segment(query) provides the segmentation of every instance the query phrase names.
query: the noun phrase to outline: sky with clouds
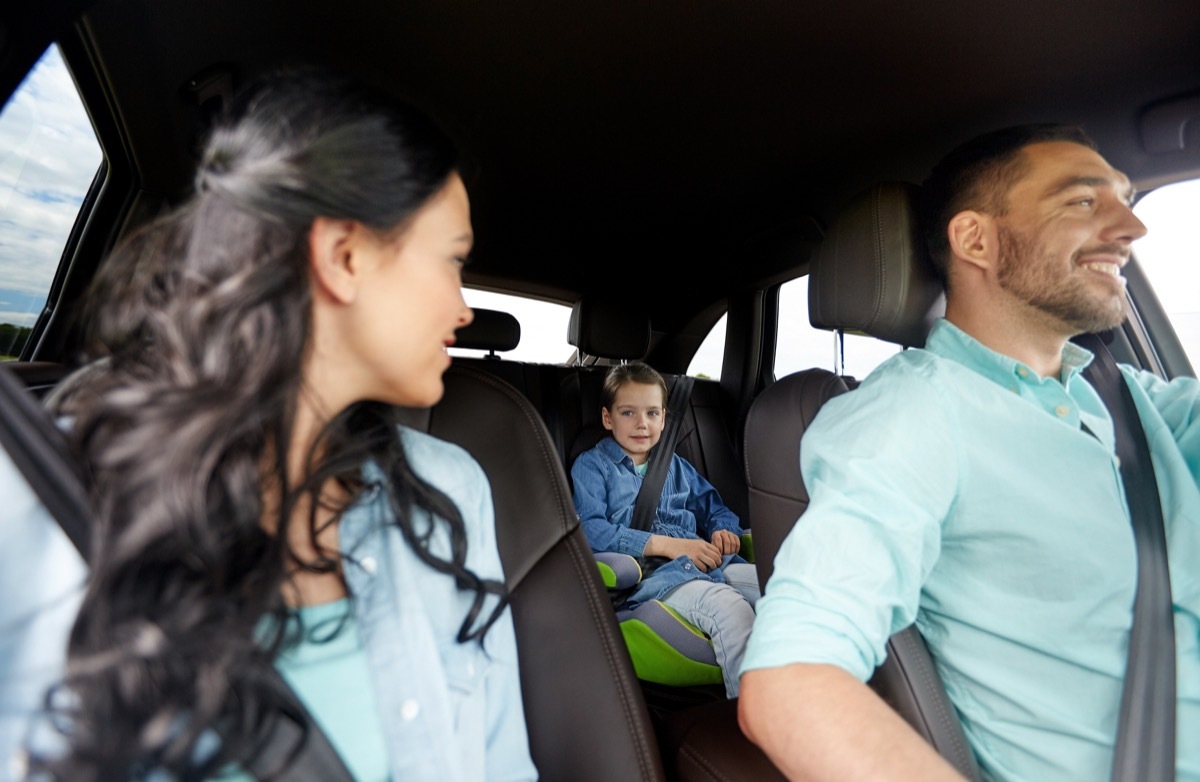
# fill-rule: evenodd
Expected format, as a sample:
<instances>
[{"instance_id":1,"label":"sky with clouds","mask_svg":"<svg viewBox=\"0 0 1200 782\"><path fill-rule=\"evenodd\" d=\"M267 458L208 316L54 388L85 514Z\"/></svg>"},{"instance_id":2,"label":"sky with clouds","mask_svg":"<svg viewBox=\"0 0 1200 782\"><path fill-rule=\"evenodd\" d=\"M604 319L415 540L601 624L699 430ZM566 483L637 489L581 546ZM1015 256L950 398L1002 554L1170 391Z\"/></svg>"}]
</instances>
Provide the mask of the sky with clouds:
<instances>
[{"instance_id":1,"label":"sky with clouds","mask_svg":"<svg viewBox=\"0 0 1200 782\"><path fill-rule=\"evenodd\" d=\"M101 162L102 154L73 84L55 47L50 48L0 114L0 322L32 326L44 302L64 245L84 196Z\"/></svg>"},{"instance_id":2,"label":"sky with clouds","mask_svg":"<svg viewBox=\"0 0 1200 782\"><path fill-rule=\"evenodd\" d=\"M0 114L0 322L32 326L43 304L65 242L85 194L103 157L72 81L55 47L50 48ZM1161 188L1145 196L1135 209L1151 231L1134 247L1195 365L1200 368L1200 248L1193 230L1200 212L1200 179ZM522 344L504 357L524 361L563 362L573 351L566 338L569 308L557 304L506 297L470 289L464 293L469 305L511 311L522 324ZM781 321L776 367L779 374L814 366L835 369L836 342L833 334L813 329L807 322L807 279L801 278L786 285L781 295ZM846 337L843 372L861 377L896 349L892 346L863 337ZM724 337L724 319L720 320L698 353L689 372L719 376Z\"/></svg>"}]
</instances>

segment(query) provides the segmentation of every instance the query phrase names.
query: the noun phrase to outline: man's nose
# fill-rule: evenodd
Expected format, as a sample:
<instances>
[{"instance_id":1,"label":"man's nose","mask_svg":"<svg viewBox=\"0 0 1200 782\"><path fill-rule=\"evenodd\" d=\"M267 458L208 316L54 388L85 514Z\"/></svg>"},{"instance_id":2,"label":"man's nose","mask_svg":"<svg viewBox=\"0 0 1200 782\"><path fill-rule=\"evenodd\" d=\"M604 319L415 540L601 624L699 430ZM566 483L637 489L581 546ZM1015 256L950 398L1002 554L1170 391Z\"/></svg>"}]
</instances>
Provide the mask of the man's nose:
<instances>
[{"instance_id":1,"label":"man's nose","mask_svg":"<svg viewBox=\"0 0 1200 782\"><path fill-rule=\"evenodd\" d=\"M1112 218L1103 235L1105 241L1122 241L1130 243L1146 235L1147 229L1144 223L1136 216L1131 206L1121 202L1114 208Z\"/></svg>"}]
</instances>

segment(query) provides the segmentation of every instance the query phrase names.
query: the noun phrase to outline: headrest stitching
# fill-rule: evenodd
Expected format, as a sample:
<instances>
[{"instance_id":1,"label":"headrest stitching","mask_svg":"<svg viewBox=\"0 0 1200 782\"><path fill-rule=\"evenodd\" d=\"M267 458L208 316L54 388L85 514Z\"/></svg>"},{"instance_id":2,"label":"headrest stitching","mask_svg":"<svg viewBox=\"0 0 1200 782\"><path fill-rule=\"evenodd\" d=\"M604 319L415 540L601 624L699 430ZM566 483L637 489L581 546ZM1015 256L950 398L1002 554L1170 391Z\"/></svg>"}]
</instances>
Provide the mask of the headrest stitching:
<instances>
[{"instance_id":1,"label":"headrest stitching","mask_svg":"<svg viewBox=\"0 0 1200 782\"><path fill-rule=\"evenodd\" d=\"M873 194L871 204L871 215L874 232L874 249L876 261L873 265L876 279L874 304L871 316L867 325L873 328L878 321L884 298L884 292L886 284L886 259L884 251L883 222L881 202L882 198L881 189L876 188Z\"/></svg>"}]
</instances>

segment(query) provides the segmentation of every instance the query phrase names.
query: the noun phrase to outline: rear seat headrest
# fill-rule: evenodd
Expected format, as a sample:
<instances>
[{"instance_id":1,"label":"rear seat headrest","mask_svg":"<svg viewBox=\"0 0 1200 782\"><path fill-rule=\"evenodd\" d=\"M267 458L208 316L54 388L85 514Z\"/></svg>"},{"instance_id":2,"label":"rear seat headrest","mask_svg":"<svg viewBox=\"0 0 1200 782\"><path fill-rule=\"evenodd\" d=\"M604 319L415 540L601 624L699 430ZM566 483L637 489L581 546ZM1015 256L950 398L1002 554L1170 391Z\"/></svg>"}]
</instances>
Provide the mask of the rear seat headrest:
<instances>
[{"instance_id":1,"label":"rear seat headrest","mask_svg":"<svg viewBox=\"0 0 1200 782\"><path fill-rule=\"evenodd\" d=\"M583 354L606 359L635 360L642 359L648 351L650 342L650 322L646 314L635 314L615 303L584 296L573 305L568 328L568 341Z\"/></svg>"},{"instance_id":2,"label":"rear seat headrest","mask_svg":"<svg viewBox=\"0 0 1200 782\"><path fill-rule=\"evenodd\" d=\"M908 183L893 182L878 184L856 196L838 217L822 243L812 267L809 284L810 323L816 328L860 332L904 346L922 346L936 318L945 312L944 286L926 255L916 216L917 187Z\"/></svg>"},{"instance_id":3,"label":"rear seat headrest","mask_svg":"<svg viewBox=\"0 0 1200 782\"><path fill-rule=\"evenodd\" d=\"M505 312L479 308L473 308L474 318L471 323L457 330L455 347L491 351L508 351L516 348L520 340L520 324L514 316Z\"/></svg>"}]
</instances>

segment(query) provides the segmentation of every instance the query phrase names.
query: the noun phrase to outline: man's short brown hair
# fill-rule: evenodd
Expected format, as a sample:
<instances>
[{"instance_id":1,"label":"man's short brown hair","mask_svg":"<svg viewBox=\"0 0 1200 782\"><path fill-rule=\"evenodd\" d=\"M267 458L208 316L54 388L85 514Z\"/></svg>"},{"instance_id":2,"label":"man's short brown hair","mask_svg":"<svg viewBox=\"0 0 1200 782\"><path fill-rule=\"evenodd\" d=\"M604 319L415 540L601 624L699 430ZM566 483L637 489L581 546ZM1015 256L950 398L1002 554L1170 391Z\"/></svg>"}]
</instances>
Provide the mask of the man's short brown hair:
<instances>
[{"instance_id":1,"label":"man's short brown hair","mask_svg":"<svg viewBox=\"0 0 1200 782\"><path fill-rule=\"evenodd\" d=\"M1003 216L1008 210L1007 195L1011 188L1027 172L1026 163L1020 153L1025 147L1036 143L1064 141L1096 149L1096 145L1079 126L1045 123L1013 126L978 136L956 147L939 162L922 185L919 203L919 222L929 256L944 281L947 277L950 251L947 229L949 221L957 214L965 210L973 210L996 216Z\"/></svg>"}]
</instances>

